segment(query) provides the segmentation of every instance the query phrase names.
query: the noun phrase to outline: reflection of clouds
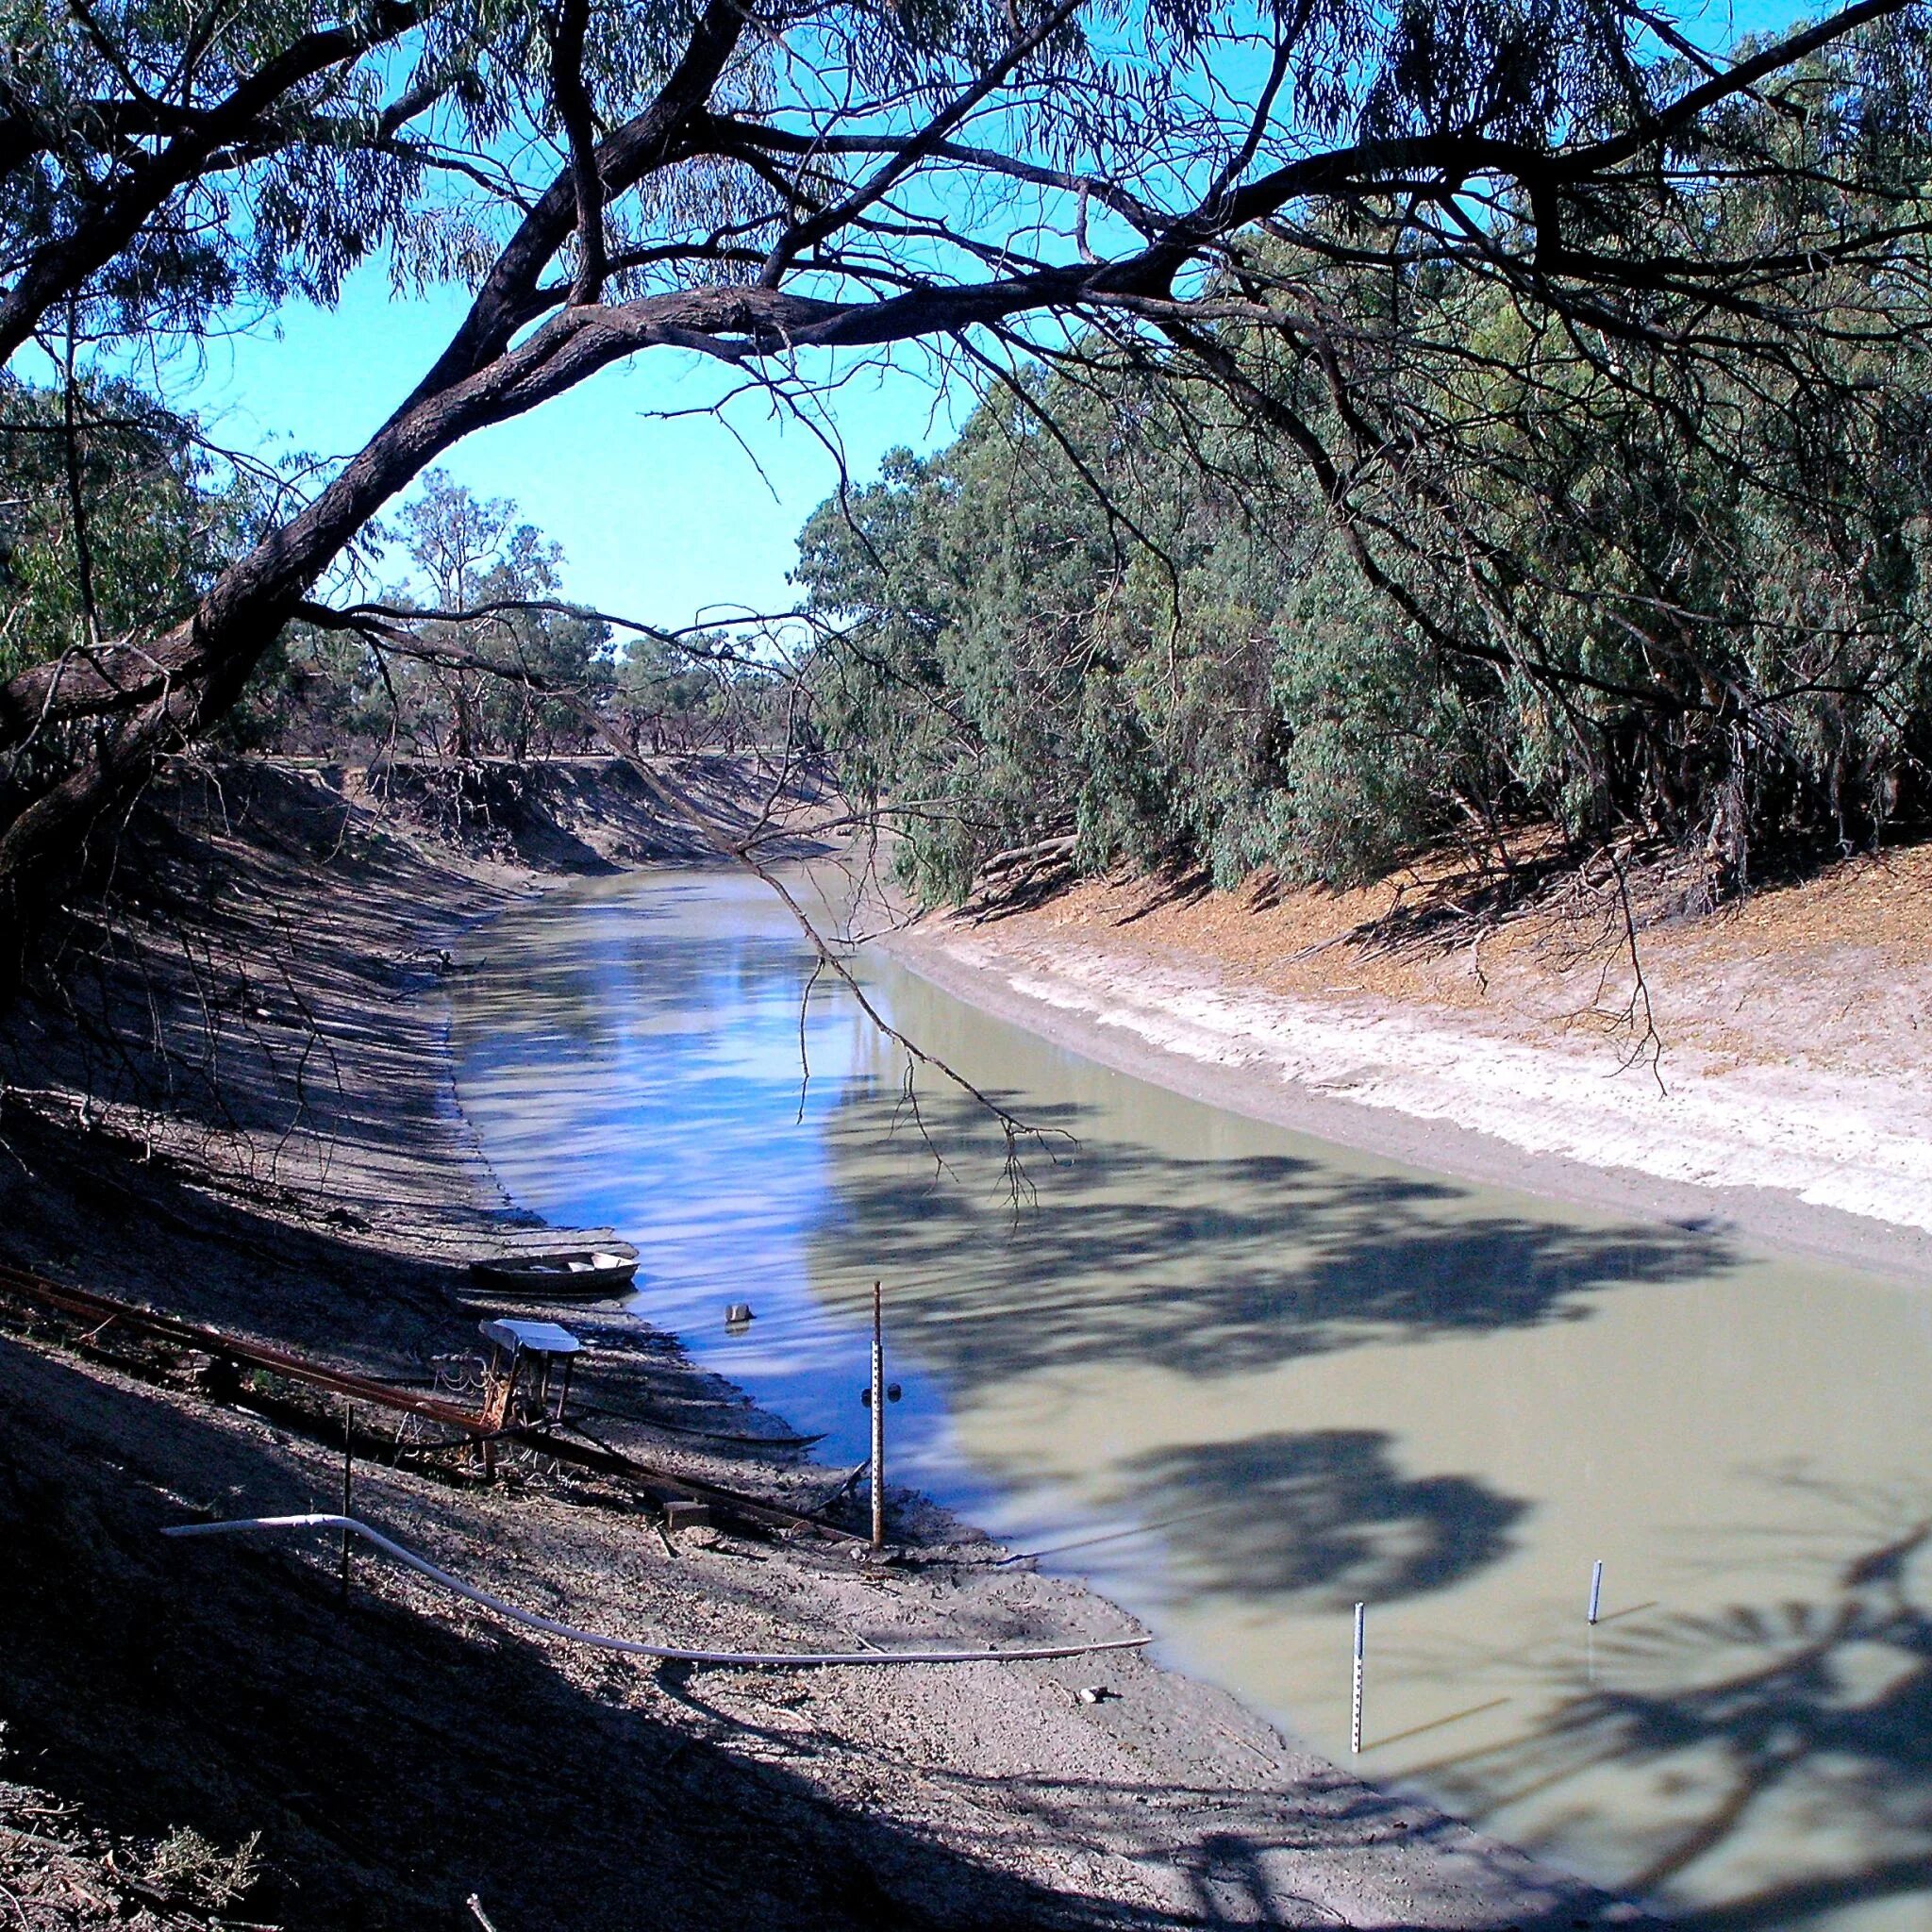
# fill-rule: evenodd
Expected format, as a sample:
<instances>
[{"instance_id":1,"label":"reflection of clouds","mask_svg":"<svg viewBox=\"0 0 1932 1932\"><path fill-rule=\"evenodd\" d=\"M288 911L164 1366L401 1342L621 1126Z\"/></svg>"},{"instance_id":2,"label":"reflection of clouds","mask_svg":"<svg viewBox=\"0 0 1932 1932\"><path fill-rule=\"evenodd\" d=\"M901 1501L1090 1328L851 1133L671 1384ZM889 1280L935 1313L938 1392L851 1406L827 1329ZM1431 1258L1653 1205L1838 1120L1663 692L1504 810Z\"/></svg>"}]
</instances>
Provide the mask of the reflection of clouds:
<instances>
[{"instance_id":1,"label":"reflection of clouds","mask_svg":"<svg viewBox=\"0 0 1932 1932\"><path fill-rule=\"evenodd\" d=\"M653 1320L683 1334L708 1363L749 1383L798 1427L832 1431L828 1457L862 1444L866 1426L855 1394L864 1376L864 1339L816 1301L807 1264L808 1232L836 1205L826 1172L822 1120L853 1074L857 1034L849 1004L822 983L803 1011L808 1084L802 1083L800 1024L810 962L766 887L716 876L698 886L652 882L534 907L502 929L489 976L462 991L460 1094L498 1174L514 1195L558 1221L610 1224L640 1241L639 1304ZM732 1299L751 1302L758 1318L741 1336L722 1333L723 1307ZM924 1424L901 1413L908 1457ZM578 1024L587 1006L602 1015L595 1027Z\"/></svg>"},{"instance_id":2,"label":"reflection of clouds","mask_svg":"<svg viewBox=\"0 0 1932 1932\"><path fill-rule=\"evenodd\" d=\"M1507 1552L1510 1528L1525 1507L1464 1475L1405 1478L1391 1462L1390 1438L1381 1432L1328 1430L1187 1445L1136 1457L1120 1467L1121 1485L1136 1510L1170 1524L1164 1535L1173 1561L1172 1591L1260 1600L1291 1595L1340 1607L1359 1599L1382 1604L1448 1586Z\"/></svg>"},{"instance_id":3,"label":"reflection of clouds","mask_svg":"<svg viewBox=\"0 0 1932 1932\"><path fill-rule=\"evenodd\" d=\"M555 1156L608 1163L602 1187L634 1198L648 1220L683 1198L717 1205L717 1182L734 1172L745 1195L768 1191L774 1166L818 1174L814 1137L783 1132L795 1108L800 1072L799 999L803 985L797 946L753 934L693 941L643 895L546 917L540 908L512 928L488 979L464 1005L462 1087L465 1104L488 1138L492 1158L513 1185L536 1191L555 1181ZM806 1051L838 1072L841 1023L826 1024L816 1000L805 1029ZM659 937L637 937L631 923L656 917L665 928ZM687 1195L681 1185L701 1163L710 1183ZM586 1008L604 1016L594 1028L574 1024Z\"/></svg>"}]
</instances>

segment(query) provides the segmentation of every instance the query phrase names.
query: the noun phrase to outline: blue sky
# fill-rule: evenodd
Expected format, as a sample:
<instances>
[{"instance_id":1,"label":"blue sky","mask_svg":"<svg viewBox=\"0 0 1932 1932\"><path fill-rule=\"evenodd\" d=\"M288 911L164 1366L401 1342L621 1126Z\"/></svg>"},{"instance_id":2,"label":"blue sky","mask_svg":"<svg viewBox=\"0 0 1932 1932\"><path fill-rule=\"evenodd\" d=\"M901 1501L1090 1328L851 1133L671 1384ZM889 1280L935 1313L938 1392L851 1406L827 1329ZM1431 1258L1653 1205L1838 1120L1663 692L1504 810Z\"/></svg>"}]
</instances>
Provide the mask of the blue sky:
<instances>
[{"instance_id":1,"label":"blue sky","mask_svg":"<svg viewBox=\"0 0 1932 1932\"><path fill-rule=\"evenodd\" d=\"M655 412L705 409L733 387L733 373L704 358L660 349L601 375L526 416L471 437L440 465L481 495L515 497L526 517L564 545L568 593L614 613L663 624L690 623L708 607L783 609L795 596L786 580L804 517L838 486L838 464L824 443L799 424L774 419L762 399L741 398L727 414L740 438L710 416L655 422ZM241 450L351 455L426 371L458 322L466 300L457 290L392 300L385 267L372 264L352 278L336 311L293 305L274 325L209 344L206 373L189 389L169 381L173 399L198 410L214 441ZM936 406L934 381L914 354L902 370L854 367L833 402L837 435L855 481L868 479L895 442L923 447L948 440L958 423Z\"/></svg>"},{"instance_id":2,"label":"blue sky","mask_svg":"<svg viewBox=\"0 0 1932 1932\"><path fill-rule=\"evenodd\" d=\"M732 373L702 358L659 349L604 374L529 415L475 436L450 453L441 466L482 495L515 497L526 517L564 545L568 594L618 614L675 625L713 611L786 608L799 525L837 485L837 462L803 425L775 419L759 400L743 399L728 412L732 430L708 416L651 421L658 412L704 410L732 385ZM216 440L241 449L341 457L352 454L429 366L459 319L466 297L454 289L392 299L386 266L373 263L351 279L334 312L293 304L269 325L208 344L206 373L187 390L170 380L171 400L197 408ZM827 406L853 478L865 481L895 442L924 448L947 441L958 424L962 386L941 401L916 349L901 370L859 369ZM1806 9L1790 0L1694 3L1673 9L1709 46L1740 33L1783 28Z\"/></svg>"}]
</instances>

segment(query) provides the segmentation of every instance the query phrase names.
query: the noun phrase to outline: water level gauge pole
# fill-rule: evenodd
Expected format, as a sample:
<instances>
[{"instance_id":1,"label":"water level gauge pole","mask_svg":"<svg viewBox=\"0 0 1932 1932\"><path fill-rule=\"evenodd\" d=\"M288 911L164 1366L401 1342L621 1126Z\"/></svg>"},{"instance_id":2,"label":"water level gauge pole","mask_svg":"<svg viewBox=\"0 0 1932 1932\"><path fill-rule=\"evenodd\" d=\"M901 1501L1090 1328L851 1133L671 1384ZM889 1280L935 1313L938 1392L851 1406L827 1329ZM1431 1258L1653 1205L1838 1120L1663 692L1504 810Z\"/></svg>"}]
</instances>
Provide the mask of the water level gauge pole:
<instances>
[{"instance_id":1,"label":"water level gauge pole","mask_svg":"<svg viewBox=\"0 0 1932 1932\"><path fill-rule=\"evenodd\" d=\"M342 1505L341 1513L345 1519L353 1516L353 1447L354 1406L345 1399L343 1408L343 1454L341 1493ZM346 1603L349 1589L351 1557L349 1530L345 1527L341 1533L339 1577L339 1598Z\"/></svg>"},{"instance_id":2,"label":"water level gauge pole","mask_svg":"<svg viewBox=\"0 0 1932 1932\"><path fill-rule=\"evenodd\" d=\"M870 1488L872 1510L871 1547L875 1554L884 1550L885 1402L881 1285L875 1280L873 1292L873 1324L871 1368L871 1474Z\"/></svg>"},{"instance_id":3,"label":"water level gauge pole","mask_svg":"<svg viewBox=\"0 0 1932 1932\"><path fill-rule=\"evenodd\" d=\"M1352 1752L1358 1755L1362 1747L1363 1691L1365 1643L1365 1605L1359 1602L1355 1605L1354 1621L1353 1672L1351 1743Z\"/></svg>"}]
</instances>

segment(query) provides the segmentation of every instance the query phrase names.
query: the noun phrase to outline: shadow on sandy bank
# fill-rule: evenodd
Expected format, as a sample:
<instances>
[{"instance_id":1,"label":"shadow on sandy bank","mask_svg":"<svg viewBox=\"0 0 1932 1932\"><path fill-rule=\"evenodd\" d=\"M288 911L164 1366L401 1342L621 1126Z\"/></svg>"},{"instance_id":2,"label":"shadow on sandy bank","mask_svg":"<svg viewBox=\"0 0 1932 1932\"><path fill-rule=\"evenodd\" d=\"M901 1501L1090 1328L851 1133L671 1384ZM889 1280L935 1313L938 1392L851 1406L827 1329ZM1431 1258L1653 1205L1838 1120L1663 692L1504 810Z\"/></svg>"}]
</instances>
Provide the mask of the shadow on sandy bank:
<instances>
[{"instance_id":1,"label":"shadow on sandy bank","mask_svg":"<svg viewBox=\"0 0 1932 1932\"><path fill-rule=\"evenodd\" d=\"M669 1722L651 1708L663 1694L628 1667L576 1653L557 1657L486 1621L429 1618L361 1591L341 1607L325 1554L167 1543L155 1531L199 1503L227 1511L282 1511L313 1504L302 1473L252 1425L194 1413L0 1342L11 1401L0 1414L0 1506L14 1582L0 1597L8 1736L38 1784L83 1806L90 1820L135 1840L187 1824L225 1845L260 1830L268 1875L248 1901L248 1917L293 1927L465 1927L465 1899L478 1892L499 1928L626 1928L1085 1927L1288 1924L1271 1858L1322 1850L1325 1829L1358 1839L1387 1802L1372 1792L1309 1832L1285 1831L1264 1790L1232 1806L1274 1818L1252 1830L1225 1829L1229 1794L1204 1792L1198 1819L1170 1788L1016 1782L1002 1801L1053 1821L1068 1846L1122 1835L1148 1860L1186 1871L1201 1907L1174 1915L1050 1890L952 1851L876 1810L834 1803L791 1766L850 1746L791 1730ZM703 1674L673 1693L702 1714Z\"/></svg>"}]
</instances>

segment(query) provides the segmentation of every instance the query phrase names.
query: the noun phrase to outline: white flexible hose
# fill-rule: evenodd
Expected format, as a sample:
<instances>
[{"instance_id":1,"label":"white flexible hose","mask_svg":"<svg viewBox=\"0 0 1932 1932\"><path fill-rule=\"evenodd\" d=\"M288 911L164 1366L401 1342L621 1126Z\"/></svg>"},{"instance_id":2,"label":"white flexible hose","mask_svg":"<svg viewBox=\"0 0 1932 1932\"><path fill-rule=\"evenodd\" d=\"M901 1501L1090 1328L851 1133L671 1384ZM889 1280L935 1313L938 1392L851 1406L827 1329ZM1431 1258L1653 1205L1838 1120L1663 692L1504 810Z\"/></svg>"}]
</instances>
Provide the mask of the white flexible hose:
<instances>
[{"instance_id":1,"label":"white flexible hose","mask_svg":"<svg viewBox=\"0 0 1932 1932\"><path fill-rule=\"evenodd\" d=\"M471 1586L358 1519L337 1514L310 1513L166 1526L159 1533L172 1539L326 1527L358 1535L395 1560L454 1593L528 1627L597 1648L656 1659L727 1666L778 1668L999 1662L1050 1659L1139 1647L1152 1641L1146 1637L1021 1648L902 1652L770 1653L714 1651L657 1645L581 1630L530 1611Z\"/></svg>"}]
</instances>

